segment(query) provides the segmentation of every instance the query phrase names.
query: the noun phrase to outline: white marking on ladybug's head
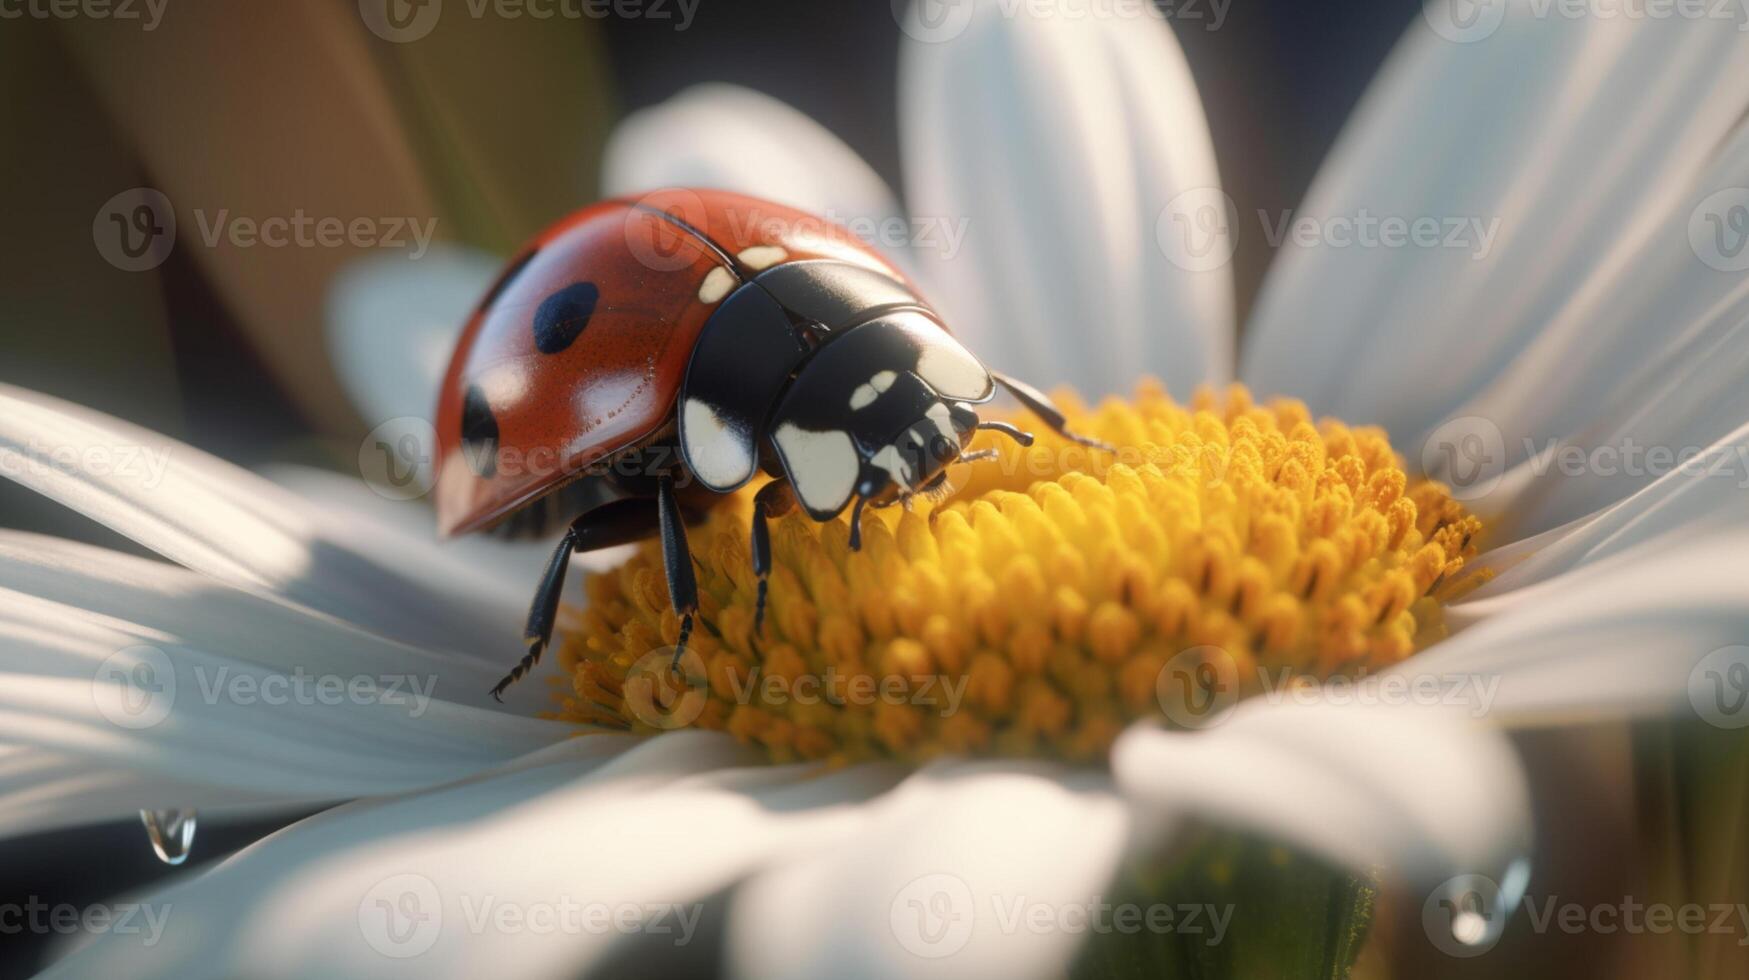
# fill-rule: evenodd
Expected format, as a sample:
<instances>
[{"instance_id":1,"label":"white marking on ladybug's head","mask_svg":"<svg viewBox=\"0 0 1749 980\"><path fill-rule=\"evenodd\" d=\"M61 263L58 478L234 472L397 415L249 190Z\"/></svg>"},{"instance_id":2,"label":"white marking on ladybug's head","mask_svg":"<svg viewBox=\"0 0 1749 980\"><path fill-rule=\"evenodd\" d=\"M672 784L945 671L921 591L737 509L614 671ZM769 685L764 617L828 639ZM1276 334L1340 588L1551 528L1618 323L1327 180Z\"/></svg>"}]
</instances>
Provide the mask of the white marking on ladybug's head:
<instances>
[{"instance_id":1,"label":"white marking on ladybug's head","mask_svg":"<svg viewBox=\"0 0 1749 980\"><path fill-rule=\"evenodd\" d=\"M905 497L919 492L942 472L947 464L960 456L961 440L950 409L945 403L935 402L926 412L924 418L902 430L893 443L884 446L868 459L871 467L885 472L891 484ZM866 483L856 490L861 495L874 499L880 497L881 489L876 484Z\"/></svg>"},{"instance_id":2,"label":"white marking on ladybug's head","mask_svg":"<svg viewBox=\"0 0 1749 980\"><path fill-rule=\"evenodd\" d=\"M950 409L945 403L935 402L924 415L926 419L934 422L942 435L952 441L958 442L958 433L955 429Z\"/></svg>"},{"instance_id":3,"label":"white marking on ladybug's head","mask_svg":"<svg viewBox=\"0 0 1749 980\"><path fill-rule=\"evenodd\" d=\"M892 445L886 445L870 459L871 465L886 471L895 485L907 492L914 490L910 466L905 460L897 447Z\"/></svg>"},{"instance_id":4,"label":"white marking on ladybug's head","mask_svg":"<svg viewBox=\"0 0 1749 980\"><path fill-rule=\"evenodd\" d=\"M860 410L876 401L879 395L887 391L897 379L897 373L888 369L874 374L868 382L858 386L852 393L849 404L852 411Z\"/></svg>"},{"instance_id":5,"label":"white marking on ladybug's head","mask_svg":"<svg viewBox=\"0 0 1749 980\"><path fill-rule=\"evenodd\" d=\"M755 271L764 269L786 258L788 253L782 247L773 245L750 246L738 253L737 258L742 264Z\"/></svg>"},{"instance_id":6,"label":"white marking on ladybug's head","mask_svg":"<svg viewBox=\"0 0 1749 980\"><path fill-rule=\"evenodd\" d=\"M718 266L711 269L700 286L698 297L702 303L711 304L719 302L731 292L737 284L736 276L726 267Z\"/></svg>"},{"instance_id":7,"label":"white marking on ladybug's head","mask_svg":"<svg viewBox=\"0 0 1749 980\"><path fill-rule=\"evenodd\" d=\"M783 457L784 467L797 497L808 510L818 512L836 511L848 502L854 490L859 471L859 458L850 436L839 430L815 432L802 429L793 423L785 422L778 428L773 437Z\"/></svg>"},{"instance_id":8,"label":"white marking on ladybug's head","mask_svg":"<svg viewBox=\"0 0 1749 980\"><path fill-rule=\"evenodd\" d=\"M687 399L682 411L681 434L688 464L694 475L713 490L739 486L754 475L756 464L747 436L725 422L714 407L698 399Z\"/></svg>"},{"instance_id":9,"label":"white marking on ladybug's head","mask_svg":"<svg viewBox=\"0 0 1749 980\"><path fill-rule=\"evenodd\" d=\"M933 389L944 397L955 400L980 400L989 394L992 382L988 371L972 354L950 337L944 334L922 347L915 372Z\"/></svg>"}]
</instances>

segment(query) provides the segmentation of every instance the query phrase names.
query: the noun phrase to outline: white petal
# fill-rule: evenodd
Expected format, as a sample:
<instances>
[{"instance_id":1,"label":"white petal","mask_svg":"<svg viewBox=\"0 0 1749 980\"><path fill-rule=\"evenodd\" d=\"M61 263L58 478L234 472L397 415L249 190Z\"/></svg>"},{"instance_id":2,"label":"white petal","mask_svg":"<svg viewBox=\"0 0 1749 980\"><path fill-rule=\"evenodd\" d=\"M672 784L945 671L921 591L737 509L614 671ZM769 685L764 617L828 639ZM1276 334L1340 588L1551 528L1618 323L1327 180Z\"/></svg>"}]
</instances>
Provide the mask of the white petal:
<instances>
[{"instance_id":1,"label":"white petal","mask_svg":"<svg viewBox=\"0 0 1749 980\"><path fill-rule=\"evenodd\" d=\"M1256 697L1241 704L1218 726L1194 732L1169 732L1146 726L1133 727L1114 748L1113 769L1124 791L1170 818L1198 817L1250 828L1362 872L1382 866L1390 876L1419 885L1477 873L1500 883L1528 852L1531 826L1528 792L1515 756L1503 738L1475 720L1439 708L1280 703Z\"/></svg>"},{"instance_id":2,"label":"white petal","mask_svg":"<svg viewBox=\"0 0 1749 980\"><path fill-rule=\"evenodd\" d=\"M0 385L0 473L104 524L168 558L237 588L294 602L404 641L439 649L496 649L506 642L500 624L480 622L479 603L462 594L436 592L403 573L394 554L366 554L316 514L309 505L266 480L187 445L95 411L12 386Z\"/></svg>"},{"instance_id":3,"label":"white petal","mask_svg":"<svg viewBox=\"0 0 1749 980\"><path fill-rule=\"evenodd\" d=\"M479 251L451 245L435 245L417 260L387 254L358 259L335 277L327 299L327 336L333 359L356 409L370 428L396 418L434 419L441 380L448 366L457 339L475 305L479 302L504 263L498 258Z\"/></svg>"},{"instance_id":4,"label":"white petal","mask_svg":"<svg viewBox=\"0 0 1749 980\"><path fill-rule=\"evenodd\" d=\"M1727 436L1733 453L1746 443L1736 431L1749 417L1749 390L1741 382L1749 368L1749 279L1708 266L1689 242L1691 230L1711 234L1708 216L1729 222L1729 209L1710 215L1710 188L1749 184L1749 129L1740 128L1677 210L1667 215L1617 275L1579 298L1494 382L1457 411L1473 425L1497 419L1506 463L1519 468L1477 504L1506 517L1501 529L1511 533L1538 532L1581 517L1641 490L1674 469L1675 462L1701 453ZM1742 457L1718 460L1716 479L1749 480ZM1749 236L1749 190L1735 192L1743 207L1741 222Z\"/></svg>"},{"instance_id":5,"label":"white petal","mask_svg":"<svg viewBox=\"0 0 1749 980\"><path fill-rule=\"evenodd\" d=\"M400 644L307 610L236 590L178 566L74 542L0 529L0 620L72 632L80 624L123 632L141 642L183 643L277 671L441 673L457 695L488 677L489 671L474 659ZM23 670L43 668L41 663L21 658L16 649L0 649L0 666Z\"/></svg>"},{"instance_id":6,"label":"white petal","mask_svg":"<svg viewBox=\"0 0 1749 980\"><path fill-rule=\"evenodd\" d=\"M82 677L0 672L0 742L19 747L18 767L0 786L0 835L108 820L145 808L294 807L414 789L466 776L565 737L564 726L412 695L404 683L394 695L384 686L365 696L319 686L321 674L299 681L241 662L173 645L153 645L156 654L142 655L140 647L86 638L53 648L13 636L7 643L42 661L70 667L74 656L87 667ZM140 663L152 665L138 686L129 687Z\"/></svg>"},{"instance_id":7,"label":"white petal","mask_svg":"<svg viewBox=\"0 0 1749 980\"><path fill-rule=\"evenodd\" d=\"M1128 816L1103 775L1059 772L1048 767L1000 763L941 766L924 770L867 810L866 825L847 843L830 846L757 877L738 890L729 909L728 954L734 975L757 978L982 976L1023 978L1064 974L1081 936L1072 930L1031 931L1008 920L1017 904L1059 910L1088 904L1106 895L1127 842Z\"/></svg>"},{"instance_id":8,"label":"white petal","mask_svg":"<svg viewBox=\"0 0 1749 980\"><path fill-rule=\"evenodd\" d=\"M1637 533L1630 520L1614 538L1606 533L1592 542L1592 554L1555 559L1575 566L1569 571L1532 584L1486 590L1447 611L1461 632L1409 661L1416 672L1477 677L1498 686L1486 705L1490 719L1507 724L1565 723L1657 714L1677 714L1735 726L1749 723L1749 711L1720 709L1709 697L1720 683L1738 684L1728 665L1749 632L1749 597L1741 585L1749 575L1749 529L1718 525L1650 536L1628 548ZM1712 668L1722 663L1726 672L1714 678Z\"/></svg>"},{"instance_id":9,"label":"white petal","mask_svg":"<svg viewBox=\"0 0 1749 980\"><path fill-rule=\"evenodd\" d=\"M1696 454L1687 464L1668 469L1651 484L1626 499L1557 528L1492 549L1477 558L1470 567L1488 571L1488 581L1453 608L1460 611L1477 599L1507 593L1548 579L1584 565L1596 563L1636 548L1677 546L1688 540L1703 540L1741 527L1740 499L1749 486L1749 424L1744 424L1728 437ZM1525 506L1566 493L1566 482L1587 480L1585 476L1564 476L1552 460L1541 477L1531 472L1536 464L1521 464L1501 485L1524 484L1507 492Z\"/></svg>"},{"instance_id":10,"label":"white petal","mask_svg":"<svg viewBox=\"0 0 1749 980\"><path fill-rule=\"evenodd\" d=\"M512 667L524 652L521 638L528 610L548 558L557 544L558 531L541 540L524 542L477 534L446 541L436 540L434 517L426 501L390 499L374 492L362 480L312 468L286 465L270 467L262 474L314 505L316 518L325 533L347 540L354 549L367 554L392 556L399 572L440 596L453 611L464 611L479 632L490 634L488 644L461 651L473 668L483 667L490 677L480 696ZM528 715L553 708L547 679L556 676L556 658L546 658L527 677L504 694L503 705L513 712ZM582 576L621 565L636 547L628 545L575 556L563 599L570 604L582 602ZM475 700L451 688L451 698L473 704Z\"/></svg>"},{"instance_id":11,"label":"white petal","mask_svg":"<svg viewBox=\"0 0 1749 980\"><path fill-rule=\"evenodd\" d=\"M637 194L667 187L703 187L729 190L764 198L851 225L853 230L876 229L897 219L900 212L889 188L854 151L811 119L782 102L752 90L724 83L695 86L656 106L633 113L616 128L605 151L602 183L607 195ZM890 228L876 240L891 256L904 260L907 236L893 236Z\"/></svg>"},{"instance_id":12,"label":"white petal","mask_svg":"<svg viewBox=\"0 0 1749 980\"><path fill-rule=\"evenodd\" d=\"M721 734L686 732L661 736L607 761L592 740L569 743L503 772L421 795L355 804L311 818L246 849L211 871L146 899L171 909L161 941L110 934L56 964L49 976L214 977L406 976L413 977L572 977L610 970L633 946L640 969L671 974L685 965L708 970L715 944L691 932L710 911L710 898L752 868L855 827L856 804L892 784L891 772L866 766L821 777L813 767L728 768L752 762L752 753Z\"/></svg>"},{"instance_id":13,"label":"white petal","mask_svg":"<svg viewBox=\"0 0 1749 980\"><path fill-rule=\"evenodd\" d=\"M914 6L911 37L901 41L900 114L908 202L915 216L965 231L958 249L919 249L919 261L957 331L996 365L1043 387L1072 382L1091 394L1128 390L1141 373L1156 373L1181 394L1199 382L1230 376L1233 338L1233 288L1225 254L1180 254L1170 248L1177 214L1193 220L1205 212L1226 222L1207 124L1184 58L1167 25L1146 4L1146 17L1070 17L1039 14L1035 6L982 0L953 6L938 29L918 28Z\"/></svg>"},{"instance_id":14,"label":"white petal","mask_svg":"<svg viewBox=\"0 0 1749 980\"><path fill-rule=\"evenodd\" d=\"M0 836L130 815L142 807L279 808L303 806L453 779L558 740L576 729L454 702L482 702L498 668L393 643L336 622L231 589L176 566L9 531L0 535L0 743L9 747L0 769Z\"/></svg>"},{"instance_id":15,"label":"white petal","mask_svg":"<svg viewBox=\"0 0 1749 980\"><path fill-rule=\"evenodd\" d=\"M1271 270L1248 333L1244 375L1260 392L1302 395L1319 411L1386 426L1410 450L1444 420L1478 414L1507 430L1508 460L1523 459L1520 436L1565 436L1610 402L1650 393L1647 387L1624 393L1617 384L1660 360L1683 359L1708 328L1709 310L1741 283L1699 261L1687 238L1691 214L1708 194L1743 182L1742 154L1724 152L1749 100L1749 36L1702 18L1537 16L1534 0L1513 0L1480 13L1505 12L1504 24L1469 43L1452 43L1429 27L1450 11L1436 0L1402 40L1322 171L1298 216L1329 226L1335 219L1436 219L1441 242L1433 247L1285 246ZM1451 242L1445 221L1480 221ZM1723 153L1739 161L1718 171Z\"/></svg>"}]
</instances>

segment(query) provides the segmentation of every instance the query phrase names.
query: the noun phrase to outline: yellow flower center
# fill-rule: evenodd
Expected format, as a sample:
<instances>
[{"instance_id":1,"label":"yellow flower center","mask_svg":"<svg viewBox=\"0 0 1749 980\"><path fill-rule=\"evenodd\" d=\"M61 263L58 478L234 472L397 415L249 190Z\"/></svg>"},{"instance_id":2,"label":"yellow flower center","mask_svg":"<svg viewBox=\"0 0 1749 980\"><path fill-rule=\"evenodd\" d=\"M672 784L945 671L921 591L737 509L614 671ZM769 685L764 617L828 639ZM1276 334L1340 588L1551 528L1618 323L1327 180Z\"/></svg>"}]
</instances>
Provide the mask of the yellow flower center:
<instances>
[{"instance_id":1,"label":"yellow flower center","mask_svg":"<svg viewBox=\"0 0 1749 980\"><path fill-rule=\"evenodd\" d=\"M568 682L555 717L599 728L648 732L684 725L726 730L781 760L923 759L947 752L1099 759L1128 722L1150 716L1186 724L1181 712L1224 683L1239 697L1276 682L1308 684L1362 676L1403 660L1441 636L1441 589L1474 553L1481 524L1434 482L1411 482L1382 430L1313 420L1302 403L1285 399L1259 407L1243 387L1200 393L1188 409L1149 384L1131 401L1109 400L1092 412L1069 403L1071 426L1119 447L1115 453L1087 449L1042 430L1029 450L987 431L973 445L1000 455L953 471L958 490L939 503L866 512L862 550L852 553L844 519L819 525L797 511L772 526L775 559L763 636L752 635L756 585L749 558L750 490L724 502L691 535L703 616L679 671L669 670L677 630L656 545L648 544L620 569L588 578L586 607L565 610L557 656Z\"/></svg>"}]
</instances>

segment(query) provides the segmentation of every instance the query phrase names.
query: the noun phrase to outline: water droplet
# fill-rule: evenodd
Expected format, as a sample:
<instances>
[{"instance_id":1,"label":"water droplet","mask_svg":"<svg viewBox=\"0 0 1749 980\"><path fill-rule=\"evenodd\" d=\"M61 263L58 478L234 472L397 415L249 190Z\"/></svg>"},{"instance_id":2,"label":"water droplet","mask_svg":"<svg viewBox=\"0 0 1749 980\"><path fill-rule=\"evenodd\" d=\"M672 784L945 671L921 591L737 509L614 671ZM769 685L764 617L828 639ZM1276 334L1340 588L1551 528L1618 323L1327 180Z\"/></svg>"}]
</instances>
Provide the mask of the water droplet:
<instances>
[{"instance_id":1,"label":"water droplet","mask_svg":"<svg viewBox=\"0 0 1749 980\"><path fill-rule=\"evenodd\" d=\"M164 863L171 866L181 865L189 855L195 838L197 823L197 812L193 809L171 809L167 810L140 810L140 816L155 854Z\"/></svg>"},{"instance_id":2,"label":"water droplet","mask_svg":"<svg viewBox=\"0 0 1749 980\"><path fill-rule=\"evenodd\" d=\"M1489 938L1490 927L1488 918L1480 913L1472 911L1463 911L1452 918L1451 931L1454 939L1467 946L1480 945Z\"/></svg>"}]
</instances>

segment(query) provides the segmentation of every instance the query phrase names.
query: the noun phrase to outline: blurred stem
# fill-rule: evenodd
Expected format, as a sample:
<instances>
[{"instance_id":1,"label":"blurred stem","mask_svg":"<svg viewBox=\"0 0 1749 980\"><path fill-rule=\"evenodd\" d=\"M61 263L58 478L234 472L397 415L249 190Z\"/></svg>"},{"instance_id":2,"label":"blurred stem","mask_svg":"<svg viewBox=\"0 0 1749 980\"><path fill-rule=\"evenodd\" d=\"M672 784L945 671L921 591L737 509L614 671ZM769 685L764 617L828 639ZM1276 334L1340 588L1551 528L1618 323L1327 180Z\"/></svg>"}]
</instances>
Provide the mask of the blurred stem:
<instances>
[{"instance_id":1,"label":"blurred stem","mask_svg":"<svg viewBox=\"0 0 1749 980\"><path fill-rule=\"evenodd\" d=\"M1344 980L1351 975L1369 933L1377 891L1374 883L1262 840L1228 832L1207 831L1175 855L1135 869L1120 883L1115 904L1171 908L1177 928L1095 933L1073 969L1075 977L1130 978L1137 980L1263 980L1280 977Z\"/></svg>"},{"instance_id":2,"label":"blurred stem","mask_svg":"<svg viewBox=\"0 0 1749 980\"><path fill-rule=\"evenodd\" d=\"M1725 929L1712 929L1713 910L1740 904L1749 885L1749 850L1744 839L1749 833L1749 732L1725 730L1686 719L1646 725L1635 737L1635 766L1641 793L1642 840L1646 841L1648 884L1653 899L1680 908L1690 904L1707 909L1707 928L1693 936L1678 929L1669 934L1669 955L1660 966L1672 977L1719 980L1749 977L1749 940L1737 915L1726 915Z\"/></svg>"},{"instance_id":3,"label":"blurred stem","mask_svg":"<svg viewBox=\"0 0 1749 980\"><path fill-rule=\"evenodd\" d=\"M1673 901L1712 907L1735 906L1749 894L1749 851L1744 838L1749 832L1749 731L1720 729L1691 720L1650 725L1648 755L1656 744L1665 749L1661 777L1652 758L1642 769L1653 780L1668 787L1670 831L1658 837ZM1711 929L1712 915L1708 915L1709 928L1697 935L1683 936L1684 960L1678 975L1713 980L1749 976L1749 938L1738 916L1728 916L1728 928L1722 931Z\"/></svg>"}]
</instances>

